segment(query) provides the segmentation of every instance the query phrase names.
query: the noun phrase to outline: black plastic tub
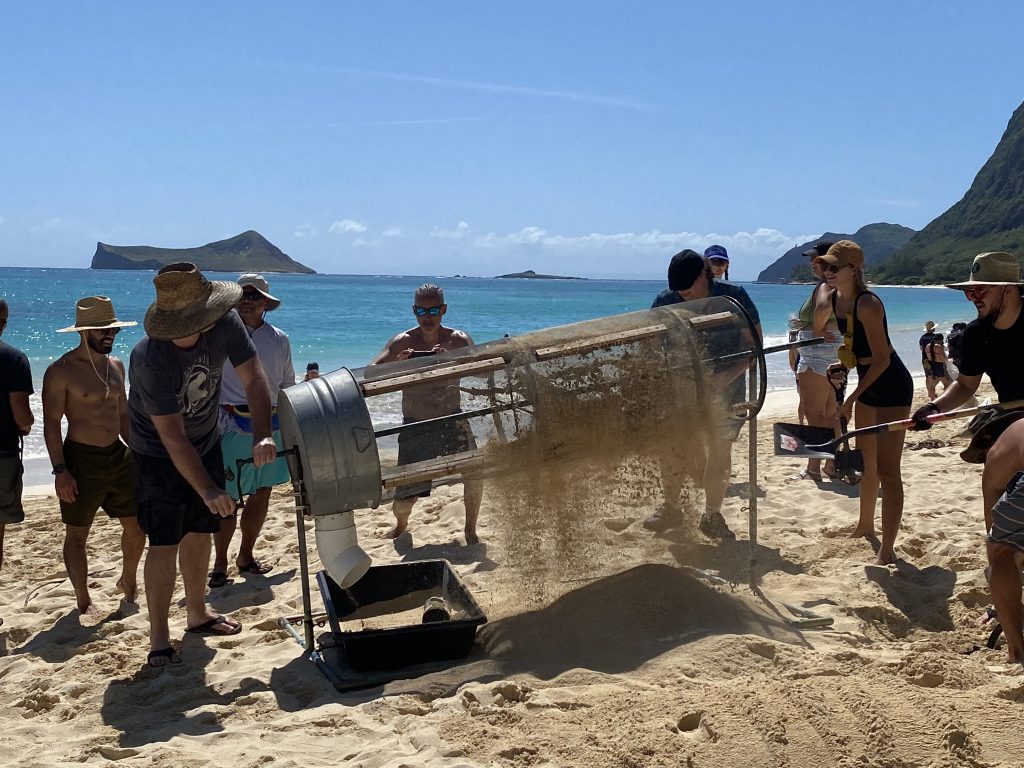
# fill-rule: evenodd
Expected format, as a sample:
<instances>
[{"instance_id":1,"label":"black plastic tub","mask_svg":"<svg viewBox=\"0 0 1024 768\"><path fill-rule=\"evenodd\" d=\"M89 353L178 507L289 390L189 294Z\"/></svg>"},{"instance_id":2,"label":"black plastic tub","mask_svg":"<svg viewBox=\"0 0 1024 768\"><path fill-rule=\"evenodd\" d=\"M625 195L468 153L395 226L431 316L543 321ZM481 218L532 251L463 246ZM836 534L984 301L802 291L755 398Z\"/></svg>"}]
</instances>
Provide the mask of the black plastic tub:
<instances>
[{"instance_id":1,"label":"black plastic tub","mask_svg":"<svg viewBox=\"0 0 1024 768\"><path fill-rule=\"evenodd\" d=\"M486 618L458 575L446 560L438 559L389 565L371 566L365 575L350 588L342 589L323 570L317 574L317 580L336 643L350 666L356 670L393 669L420 663L462 658L470 654L475 638L476 628L486 622ZM358 629L365 620L423 608L430 597L442 597L450 615L450 619L423 623L422 619L395 627Z\"/></svg>"}]
</instances>

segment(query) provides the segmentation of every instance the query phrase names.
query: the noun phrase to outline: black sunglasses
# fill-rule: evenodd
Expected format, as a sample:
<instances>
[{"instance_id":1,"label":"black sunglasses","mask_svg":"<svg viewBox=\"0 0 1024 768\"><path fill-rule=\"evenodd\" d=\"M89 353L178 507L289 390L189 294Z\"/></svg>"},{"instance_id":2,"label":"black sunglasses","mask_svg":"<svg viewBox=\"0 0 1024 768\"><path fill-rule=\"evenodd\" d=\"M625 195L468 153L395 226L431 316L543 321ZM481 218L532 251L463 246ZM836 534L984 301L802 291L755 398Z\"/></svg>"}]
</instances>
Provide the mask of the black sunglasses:
<instances>
[{"instance_id":1,"label":"black sunglasses","mask_svg":"<svg viewBox=\"0 0 1024 768\"><path fill-rule=\"evenodd\" d=\"M242 294L242 298L247 300L254 301L264 298L264 297L259 291L253 290L244 290Z\"/></svg>"}]
</instances>

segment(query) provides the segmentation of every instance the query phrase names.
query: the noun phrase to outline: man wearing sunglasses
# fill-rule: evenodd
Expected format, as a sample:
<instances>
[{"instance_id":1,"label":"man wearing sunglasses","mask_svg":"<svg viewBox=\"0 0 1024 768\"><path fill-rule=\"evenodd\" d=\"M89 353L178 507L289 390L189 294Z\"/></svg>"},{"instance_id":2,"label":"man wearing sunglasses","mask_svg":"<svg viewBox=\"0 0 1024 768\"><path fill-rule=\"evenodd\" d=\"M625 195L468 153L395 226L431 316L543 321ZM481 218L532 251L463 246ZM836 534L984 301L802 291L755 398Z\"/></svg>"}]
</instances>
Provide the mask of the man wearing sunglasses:
<instances>
[{"instance_id":1,"label":"man wearing sunglasses","mask_svg":"<svg viewBox=\"0 0 1024 768\"><path fill-rule=\"evenodd\" d=\"M241 539L235 564L240 574L264 575L273 567L255 557L254 548L267 516L272 487L290 481L290 472L283 456L258 469L249 463L241 467L241 493L246 499L239 523L237 514L220 518L220 531L214 535L214 563L207 586L217 588L225 586L228 580L228 552L236 527L241 527ZM243 290L236 309L254 345L269 388L273 436L278 451L283 445L277 423L276 410L280 391L296 383L289 338L283 331L266 321L266 313L276 310L282 302L270 293L268 282L261 274L248 273L240 276L237 281ZM228 491L233 495L239 486L236 480L237 460L252 458L253 433L245 386L231 363L226 361L223 368L220 411L221 445Z\"/></svg>"},{"instance_id":2,"label":"man wearing sunglasses","mask_svg":"<svg viewBox=\"0 0 1024 768\"><path fill-rule=\"evenodd\" d=\"M119 321L109 297L91 296L77 301L75 324L57 332L80 334L80 344L50 365L44 376L42 396L44 435L65 530L63 557L80 616L97 616L100 612L90 597L86 544L96 513L100 509L121 524L122 571L115 585L126 603L137 602L137 570L146 540L137 520L135 463L127 445L129 431L124 364L110 354L120 328L138 325L133 321ZM67 436L62 439L62 419L67 419Z\"/></svg>"},{"instance_id":3,"label":"man wearing sunglasses","mask_svg":"<svg viewBox=\"0 0 1024 768\"><path fill-rule=\"evenodd\" d=\"M1021 311L1022 307L1020 266L1015 257L1002 251L979 254L974 260L968 281L947 285L952 289L962 291L977 311L977 318L968 324L962 338L962 355L959 378L943 394L918 409L912 416L918 423L914 429L927 429L931 426L924 420L930 414L952 410L967 402L977 391L983 374L987 374L1001 401L1024 399L1024 377L1021 373L1021 362L1024 358L1024 315Z\"/></svg>"},{"instance_id":4,"label":"man wearing sunglasses","mask_svg":"<svg viewBox=\"0 0 1024 768\"><path fill-rule=\"evenodd\" d=\"M987 374L1001 402L1024 399L1024 378L1021 374L1021 362L1024 358L1024 318L1021 293L1023 285L1018 261L1006 252L987 252L975 257L969 280L947 286L963 292L976 308L978 317L967 325L962 338L962 355L959 378L942 395L918 409L913 415L916 429L929 429L926 416L958 408L977 392L983 374ZM1024 410L996 416L980 428L961 457L971 463L983 463L982 484L985 525L988 536L987 554L990 565L990 587L998 618L1006 637L1008 658L1013 663L1024 662L1024 634L1021 630L1021 582L1020 567L1024 554L1024 425Z\"/></svg>"},{"instance_id":5,"label":"man wearing sunglasses","mask_svg":"<svg viewBox=\"0 0 1024 768\"><path fill-rule=\"evenodd\" d=\"M472 345L473 341L466 332L443 326L442 320L447 310L442 287L426 283L415 290L412 311L418 325L393 337L368 366L407 360L413 357L426 356ZM399 437L398 465L402 465L475 449L475 440L466 422L445 422L437 426L404 432ZM403 423L412 423L454 414L462 410L458 379L447 379L435 384L424 384L402 391ZM418 497L431 495L429 483L397 488L392 508L397 524L385 535L395 539L406 531L411 512ZM478 543L476 528L483 488L481 481L464 482L465 534L467 544Z\"/></svg>"}]
</instances>

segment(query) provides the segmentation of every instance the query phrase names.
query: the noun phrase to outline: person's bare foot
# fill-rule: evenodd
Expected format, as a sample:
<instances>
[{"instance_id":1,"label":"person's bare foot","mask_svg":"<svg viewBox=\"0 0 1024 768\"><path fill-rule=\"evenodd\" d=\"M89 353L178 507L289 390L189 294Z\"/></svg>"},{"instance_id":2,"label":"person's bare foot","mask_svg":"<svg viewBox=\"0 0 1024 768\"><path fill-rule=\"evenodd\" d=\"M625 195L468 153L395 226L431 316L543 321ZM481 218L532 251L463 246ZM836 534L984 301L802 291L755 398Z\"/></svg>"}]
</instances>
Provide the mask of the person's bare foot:
<instances>
[{"instance_id":1,"label":"person's bare foot","mask_svg":"<svg viewBox=\"0 0 1024 768\"><path fill-rule=\"evenodd\" d=\"M83 617L95 617L99 615L99 610L92 602L90 596L87 595L83 597L76 597L76 604L80 614Z\"/></svg>"},{"instance_id":2,"label":"person's bare foot","mask_svg":"<svg viewBox=\"0 0 1024 768\"><path fill-rule=\"evenodd\" d=\"M138 590L136 583L127 584L125 578L122 576L116 583L116 587L123 595L123 601L128 603L135 604L137 603Z\"/></svg>"},{"instance_id":3,"label":"person's bare foot","mask_svg":"<svg viewBox=\"0 0 1024 768\"><path fill-rule=\"evenodd\" d=\"M879 551L875 563L877 565L889 565L894 564L898 561L898 557L894 551L890 550L889 552L885 552Z\"/></svg>"},{"instance_id":4,"label":"person's bare foot","mask_svg":"<svg viewBox=\"0 0 1024 768\"><path fill-rule=\"evenodd\" d=\"M407 522L403 521L398 521L395 526L383 535L386 539L396 539L407 531Z\"/></svg>"},{"instance_id":5,"label":"person's bare foot","mask_svg":"<svg viewBox=\"0 0 1024 768\"><path fill-rule=\"evenodd\" d=\"M479 538L476 532L467 530L465 532L466 545L474 545L479 543Z\"/></svg>"},{"instance_id":6,"label":"person's bare foot","mask_svg":"<svg viewBox=\"0 0 1024 768\"><path fill-rule=\"evenodd\" d=\"M851 538L864 538L873 539L877 538L877 532L872 528L863 528L859 526L855 526L848 535Z\"/></svg>"}]
</instances>

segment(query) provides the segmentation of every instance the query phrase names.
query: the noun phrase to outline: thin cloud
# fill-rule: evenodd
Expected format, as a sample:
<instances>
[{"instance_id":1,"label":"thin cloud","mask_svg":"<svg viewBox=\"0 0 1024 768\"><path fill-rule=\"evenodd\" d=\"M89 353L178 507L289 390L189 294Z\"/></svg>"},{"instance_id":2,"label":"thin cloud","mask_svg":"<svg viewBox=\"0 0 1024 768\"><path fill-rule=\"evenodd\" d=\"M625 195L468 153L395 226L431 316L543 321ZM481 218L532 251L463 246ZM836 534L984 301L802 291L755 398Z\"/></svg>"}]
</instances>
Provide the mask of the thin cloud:
<instances>
[{"instance_id":1,"label":"thin cloud","mask_svg":"<svg viewBox=\"0 0 1024 768\"><path fill-rule=\"evenodd\" d=\"M520 85L420 75L405 73L318 66L287 63L282 63L278 66L294 69L302 69L324 73L419 84L445 88L541 97L546 98L612 107L646 111L662 109L659 105L614 96Z\"/></svg>"},{"instance_id":2,"label":"thin cloud","mask_svg":"<svg viewBox=\"0 0 1024 768\"><path fill-rule=\"evenodd\" d=\"M386 229L381 233L383 237L389 238L393 238L402 237L404 231L399 227L391 227Z\"/></svg>"},{"instance_id":3,"label":"thin cloud","mask_svg":"<svg viewBox=\"0 0 1024 768\"><path fill-rule=\"evenodd\" d=\"M339 234L345 234L362 233L366 232L368 228L366 224L362 222L346 218L332 223L328 229L328 233Z\"/></svg>"},{"instance_id":4,"label":"thin cloud","mask_svg":"<svg viewBox=\"0 0 1024 768\"><path fill-rule=\"evenodd\" d=\"M455 229L451 230L447 230L436 226L431 232L430 236L436 238L458 240L463 240L469 235L470 231L468 223L464 221L459 221Z\"/></svg>"}]
</instances>

